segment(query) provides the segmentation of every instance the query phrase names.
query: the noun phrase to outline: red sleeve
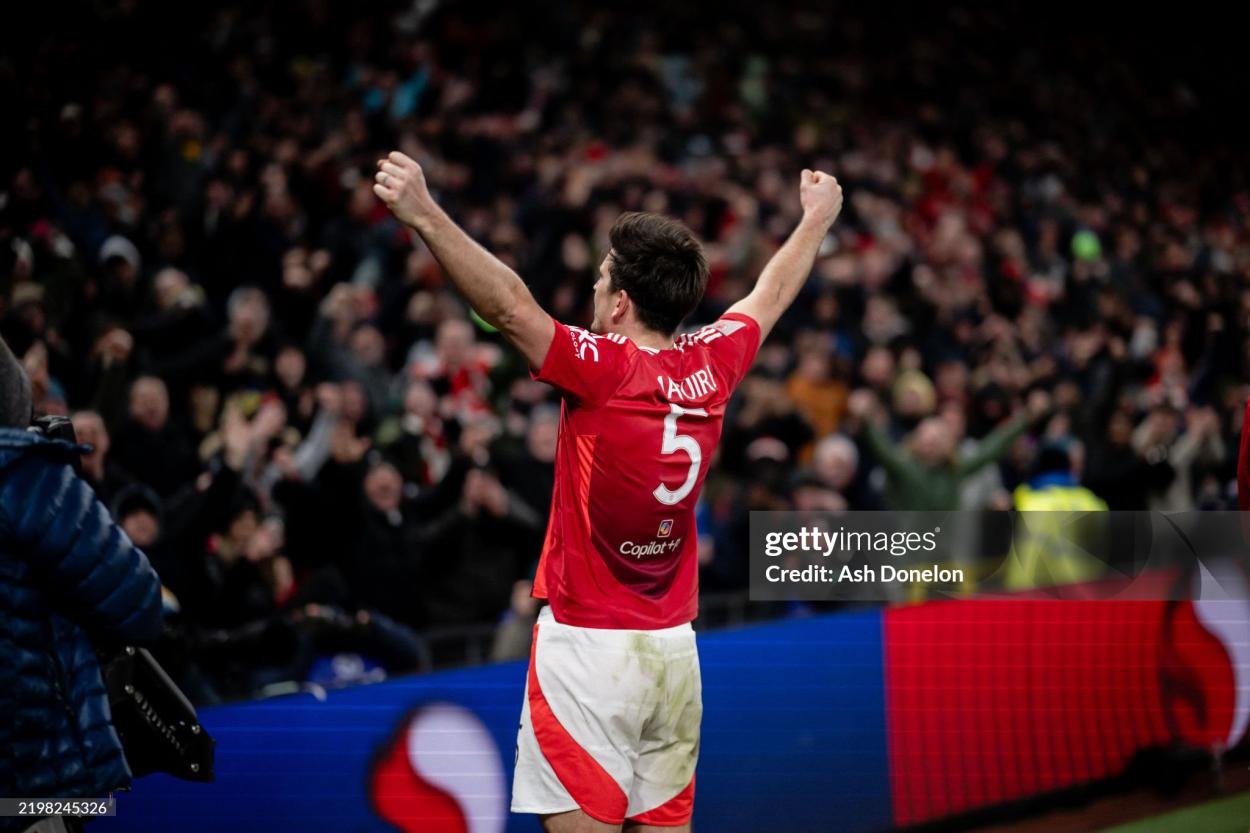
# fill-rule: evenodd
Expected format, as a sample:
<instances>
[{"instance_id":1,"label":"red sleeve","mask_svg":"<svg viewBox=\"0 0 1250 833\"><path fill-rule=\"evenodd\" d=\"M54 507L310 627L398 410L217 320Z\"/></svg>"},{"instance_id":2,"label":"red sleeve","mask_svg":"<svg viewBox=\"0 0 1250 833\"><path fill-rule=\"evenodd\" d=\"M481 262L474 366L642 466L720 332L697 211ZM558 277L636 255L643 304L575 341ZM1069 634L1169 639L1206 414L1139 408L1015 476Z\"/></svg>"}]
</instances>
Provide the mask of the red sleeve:
<instances>
[{"instance_id":1,"label":"red sleeve","mask_svg":"<svg viewBox=\"0 0 1250 833\"><path fill-rule=\"evenodd\" d=\"M1250 510L1250 400L1248 400L1243 415L1237 465L1237 482L1238 506L1240 510Z\"/></svg>"},{"instance_id":2,"label":"red sleeve","mask_svg":"<svg viewBox=\"0 0 1250 833\"><path fill-rule=\"evenodd\" d=\"M682 343L696 343L705 345L711 356L714 369L720 379L725 382L730 390L736 387L751 368L760 346L760 329L758 323L750 316L740 313L728 313L715 322L693 333L681 336Z\"/></svg>"},{"instance_id":3,"label":"red sleeve","mask_svg":"<svg viewBox=\"0 0 1250 833\"><path fill-rule=\"evenodd\" d=\"M609 335L597 335L578 327L567 326L555 321L555 330L552 342L541 368L531 374L533 378L551 385L578 402L593 406L603 403L618 390L630 365L629 343L625 338Z\"/></svg>"}]
</instances>

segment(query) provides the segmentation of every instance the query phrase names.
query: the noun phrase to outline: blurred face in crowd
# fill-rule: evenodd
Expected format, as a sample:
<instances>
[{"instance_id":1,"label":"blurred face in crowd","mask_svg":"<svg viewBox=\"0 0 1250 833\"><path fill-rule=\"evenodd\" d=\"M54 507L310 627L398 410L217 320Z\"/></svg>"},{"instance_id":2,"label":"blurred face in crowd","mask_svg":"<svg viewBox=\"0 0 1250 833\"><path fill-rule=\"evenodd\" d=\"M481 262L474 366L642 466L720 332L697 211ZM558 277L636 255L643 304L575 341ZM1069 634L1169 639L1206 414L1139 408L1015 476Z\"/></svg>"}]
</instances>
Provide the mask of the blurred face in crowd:
<instances>
[{"instance_id":1,"label":"blurred face in crowd","mask_svg":"<svg viewBox=\"0 0 1250 833\"><path fill-rule=\"evenodd\" d=\"M745 408L749 413L751 422L774 415L786 413L791 406L783 381L757 374L748 376L743 382L740 388L745 403Z\"/></svg>"},{"instance_id":2,"label":"blurred face in crowd","mask_svg":"<svg viewBox=\"0 0 1250 833\"><path fill-rule=\"evenodd\" d=\"M124 257L115 256L109 258L105 265L107 280L114 285L128 287L133 285L137 274L134 265Z\"/></svg>"},{"instance_id":3,"label":"blurred face in crowd","mask_svg":"<svg viewBox=\"0 0 1250 833\"><path fill-rule=\"evenodd\" d=\"M880 391L889 387L893 380L895 367L894 357L889 349L881 346L875 346L869 350L863 361L861 369L864 379L869 386Z\"/></svg>"},{"instance_id":4,"label":"blurred face in crowd","mask_svg":"<svg viewBox=\"0 0 1250 833\"><path fill-rule=\"evenodd\" d=\"M384 463L373 467L365 477L364 486L366 497L377 510L384 513L388 513L398 510L402 499L403 483L402 478L396 468L388 463Z\"/></svg>"},{"instance_id":5,"label":"blurred face in crowd","mask_svg":"<svg viewBox=\"0 0 1250 833\"><path fill-rule=\"evenodd\" d=\"M498 517L507 513L509 500L507 491L497 477L491 472L480 469L473 469L467 474L462 498L467 505L483 510Z\"/></svg>"},{"instance_id":6,"label":"blurred face in crowd","mask_svg":"<svg viewBox=\"0 0 1250 833\"><path fill-rule=\"evenodd\" d=\"M1056 385L1054 392L1054 402L1056 407L1062 410L1076 410L1082 402L1082 393L1079 385L1071 381L1063 381Z\"/></svg>"},{"instance_id":7,"label":"blurred face in crowd","mask_svg":"<svg viewBox=\"0 0 1250 833\"><path fill-rule=\"evenodd\" d=\"M847 503L844 497L836 491L830 488L823 488L809 483L796 489L793 495L794 509L798 511L843 511L847 509Z\"/></svg>"},{"instance_id":8,"label":"blurred face in crowd","mask_svg":"<svg viewBox=\"0 0 1250 833\"><path fill-rule=\"evenodd\" d=\"M528 428L526 440L527 448L532 456L540 462L549 463L554 462L556 454L558 431L558 412L550 411L543 409L537 409L532 417Z\"/></svg>"},{"instance_id":9,"label":"blurred face in crowd","mask_svg":"<svg viewBox=\"0 0 1250 833\"><path fill-rule=\"evenodd\" d=\"M473 414L465 417L461 433L461 446L472 456L488 455L488 448L491 442L496 438L499 426L498 421L492 416L485 414Z\"/></svg>"},{"instance_id":10,"label":"blurred face in crowd","mask_svg":"<svg viewBox=\"0 0 1250 833\"><path fill-rule=\"evenodd\" d=\"M196 431L202 434L207 434L214 429L217 414L221 399L221 392L215 385L199 384L192 387L189 393L189 397L192 423Z\"/></svg>"},{"instance_id":11,"label":"blurred face in crowd","mask_svg":"<svg viewBox=\"0 0 1250 833\"><path fill-rule=\"evenodd\" d=\"M948 361L943 363L938 367L935 380L935 384L940 400L959 400L964 396L968 386L968 368L963 362L953 361Z\"/></svg>"},{"instance_id":12,"label":"blurred face in crowd","mask_svg":"<svg viewBox=\"0 0 1250 833\"><path fill-rule=\"evenodd\" d=\"M836 296L830 293L824 293L818 297L813 305L812 313L817 322L827 326L833 326L837 321L839 310Z\"/></svg>"},{"instance_id":13,"label":"blurred face in crowd","mask_svg":"<svg viewBox=\"0 0 1250 833\"><path fill-rule=\"evenodd\" d=\"M950 462L954 449L954 442L950 427L946 420L941 417L930 417L921 421L916 429L912 439L912 450L925 465L932 466L944 465Z\"/></svg>"},{"instance_id":14,"label":"blurred face in crowd","mask_svg":"<svg viewBox=\"0 0 1250 833\"><path fill-rule=\"evenodd\" d=\"M90 411L80 411L73 414L71 419L78 441L84 444L90 445L94 448L90 453L83 455L84 465L92 466L103 462L109 452L111 443L109 435L102 419L97 413Z\"/></svg>"},{"instance_id":15,"label":"blurred face in crowd","mask_svg":"<svg viewBox=\"0 0 1250 833\"><path fill-rule=\"evenodd\" d=\"M348 207L349 212L354 219L360 222L367 222L377 204L369 181L362 181L352 191Z\"/></svg>"},{"instance_id":16,"label":"blurred face in crowd","mask_svg":"<svg viewBox=\"0 0 1250 833\"><path fill-rule=\"evenodd\" d=\"M385 342L381 333L374 326L362 326L353 332L351 340L351 349L361 363L368 367L377 367L383 364L385 357Z\"/></svg>"},{"instance_id":17,"label":"blurred face in crowd","mask_svg":"<svg viewBox=\"0 0 1250 833\"><path fill-rule=\"evenodd\" d=\"M448 370L455 371L470 363L474 341L474 336L471 324L463 319L449 319L439 326L436 336L435 348L441 362Z\"/></svg>"},{"instance_id":18,"label":"blurred face in crowd","mask_svg":"<svg viewBox=\"0 0 1250 833\"><path fill-rule=\"evenodd\" d=\"M245 543L245 553L249 560L256 562L272 558L280 553L285 543L284 525L282 521L276 518L266 518L262 523L258 524L254 533Z\"/></svg>"},{"instance_id":19,"label":"blurred face in crowd","mask_svg":"<svg viewBox=\"0 0 1250 833\"><path fill-rule=\"evenodd\" d=\"M1108 440L1113 446L1124 447L1130 445L1133 428L1130 418L1123 411L1118 411L1112 415L1108 425Z\"/></svg>"},{"instance_id":20,"label":"blurred face in crowd","mask_svg":"<svg viewBox=\"0 0 1250 833\"><path fill-rule=\"evenodd\" d=\"M150 547L155 543L159 533L159 524L155 515L145 509L140 509L127 514L121 521L122 528L133 543L141 548Z\"/></svg>"},{"instance_id":21,"label":"blurred face in crowd","mask_svg":"<svg viewBox=\"0 0 1250 833\"><path fill-rule=\"evenodd\" d=\"M168 419L169 407L168 393L164 382L158 378L149 376L136 379L131 388L129 413L132 419L141 426L150 431L159 431L164 428Z\"/></svg>"},{"instance_id":22,"label":"blurred face in crowd","mask_svg":"<svg viewBox=\"0 0 1250 833\"><path fill-rule=\"evenodd\" d=\"M275 372L282 385L289 390L293 390L299 387L303 380L306 372L306 358L303 352L296 347L287 347L280 351L276 359Z\"/></svg>"},{"instance_id":23,"label":"blurred face in crowd","mask_svg":"<svg viewBox=\"0 0 1250 833\"><path fill-rule=\"evenodd\" d=\"M807 350L800 356L796 370L797 374L803 378L815 382L822 382L829 378L831 370L831 363L829 355L822 350Z\"/></svg>"},{"instance_id":24,"label":"blurred face in crowd","mask_svg":"<svg viewBox=\"0 0 1250 833\"><path fill-rule=\"evenodd\" d=\"M1079 479L1084 471L1085 461L1086 457L1084 444L1079 441L1072 441L1068 446L1068 452L1071 463L1071 472Z\"/></svg>"},{"instance_id":25,"label":"blurred face in crowd","mask_svg":"<svg viewBox=\"0 0 1250 833\"><path fill-rule=\"evenodd\" d=\"M154 282L154 290L157 306L162 310L167 310L174 306L190 284L188 276L180 270L172 268L167 268L160 271L157 275Z\"/></svg>"},{"instance_id":26,"label":"blurred face in crowd","mask_svg":"<svg viewBox=\"0 0 1250 833\"><path fill-rule=\"evenodd\" d=\"M839 491L845 490L853 480L858 468L858 450L850 439L841 435L831 435L821 440L816 446L813 456L813 468L817 476L825 483Z\"/></svg>"},{"instance_id":27,"label":"blurred face in crowd","mask_svg":"<svg viewBox=\"0 0 1250 833\"><path fill-rule=\"evenodd\" d=\"M263 293L259 289L244 288L235 291L230 298L229 305L230 334L237 341L249 345L256 344L263 336L269 324L269 305Z\"/></svg>"},{"instance_id":28,"label":"blurred face in crowd","mask_svg":"<svg viewBox=\"0 0 1250 833\"><path fill-rule=\"evenodd\" d=\"M941 408L938 416L944 421L948 429L953 448L964 436L966 431L966 419L963 408L951 402Z\"/></svg>"},{"instance_id":29,"label":"blurred face in crowd","mask_svg":"<svg viewBox=\"0 0 1250 833\"><path fill-rule=\"evenodd\" d=\"M302 247L293 247L284 254L282 259L283 283L287 288L303 290L308 288L312 282L312 275L307 265L307 251Z\"/></svg>"},{"instance_id":30,"label":"blurred face in crowd","mask_svg":"<svg viewBox=\"0 0 1250 833\"><path fill-rule=\"evenodd\" d=\"M435 415L438 404L438 399L429 385L423 381L414 381L406 388L404 401L405 413L427 419Z\"/></svg>"},{"instance_id":31,"label":"blurred face in crowd","mask_svg":"<svg viewBox=\"0 0 1250 833\"><path fill-rule=\"evenodd\" d=\"M357 423L364 419L368 412L368 398L363 388L357 381L350 380L341 384L341 405L343 418L350 423Z\"/></svg>"},{"instance_id":32,"label":"blurred face in crowd","mask_svg":"<svg viewBox=\"0 0 1250 833\"><path fill-rule=\"evenodd\" d=\"M1150 414L1147 419L1150 427L1150 437L1154 442L1167 443L1175 439L1180 428L1180 421L1179 414L1172 408L1158 408Z\"/></svg>"},{"instance_id":33,"label":"blurred face in crowd","mask_svg":"<svg viewBox=\"0 0 1250 833\"><path fill-rule=\"evenodd\" d=\"M259 527L259 520L255 511L247 509L238 514L231 522L227 530L226 536L232 552L238 552L244 548L256 533Z\"/></svg>"}]
</instances>

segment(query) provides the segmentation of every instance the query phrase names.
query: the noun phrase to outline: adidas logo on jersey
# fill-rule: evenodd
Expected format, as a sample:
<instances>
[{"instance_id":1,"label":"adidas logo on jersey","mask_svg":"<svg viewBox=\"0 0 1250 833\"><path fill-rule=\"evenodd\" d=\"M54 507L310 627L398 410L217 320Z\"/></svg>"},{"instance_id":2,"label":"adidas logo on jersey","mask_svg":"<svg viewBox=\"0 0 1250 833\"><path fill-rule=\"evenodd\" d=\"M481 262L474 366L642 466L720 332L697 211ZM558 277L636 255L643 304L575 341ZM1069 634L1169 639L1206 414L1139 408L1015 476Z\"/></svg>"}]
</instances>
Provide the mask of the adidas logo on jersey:
<instances>
[{"instance_id":1,"label":"adidas logo on jersey","mask_svg":"<svg viewBox=\"0 0 1250 833\"><path fill-rule=\"evenodd\" d=\"M707 344L723 336L731 335L746 326L741 321L731 320L722 320L691 333L681 335L677 340L677 346L684 346L690 344Z\"/></svg>"}]
</instances>

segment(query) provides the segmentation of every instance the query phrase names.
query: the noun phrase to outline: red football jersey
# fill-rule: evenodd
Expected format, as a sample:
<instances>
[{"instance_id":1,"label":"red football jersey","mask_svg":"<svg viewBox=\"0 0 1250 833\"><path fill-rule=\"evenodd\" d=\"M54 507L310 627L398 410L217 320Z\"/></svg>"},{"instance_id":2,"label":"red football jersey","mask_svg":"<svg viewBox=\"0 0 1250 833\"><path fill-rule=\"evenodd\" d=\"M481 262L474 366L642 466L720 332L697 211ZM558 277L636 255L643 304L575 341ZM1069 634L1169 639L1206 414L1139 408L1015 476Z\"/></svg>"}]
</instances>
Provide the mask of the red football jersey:
<instances>
[{"instance_id":1,"label":"red football jersey","mask_svg":"<svg viewBox=\"0 0 1250 833\"><path fill-rule=\"evenodd\" d=\"M586 628L661 629L689 622L697 615L697 538L694 507L720 435L725 405L755 358L760 339L759 325L746 315L730 314L694 333L680 336L671 350L641 348L623 336L595 334L556 322L553 342L536 379L552 384L563 393L552 510L532 595L548 599L558 622Z\"/></svg>"}]
</instances>

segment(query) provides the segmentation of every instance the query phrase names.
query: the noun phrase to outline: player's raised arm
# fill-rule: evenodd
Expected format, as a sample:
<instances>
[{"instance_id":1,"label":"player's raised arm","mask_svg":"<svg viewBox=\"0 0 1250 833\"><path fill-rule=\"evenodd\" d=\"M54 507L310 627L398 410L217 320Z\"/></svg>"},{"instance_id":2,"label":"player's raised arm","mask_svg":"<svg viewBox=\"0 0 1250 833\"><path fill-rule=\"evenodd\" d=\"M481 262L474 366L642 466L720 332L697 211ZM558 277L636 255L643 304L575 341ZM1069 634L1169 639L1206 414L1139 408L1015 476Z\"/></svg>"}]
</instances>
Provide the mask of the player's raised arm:
<instances>
[{"instance_id":1,"label":"player's raised arm","mask_svg":"<svg viewBox=\"0 0 1250 833\"><path fill-rule=\"evenodd\" d=\"M423 239L455 287L482 319L498 329L525 357L532 367L541 368L553 338L554 326L552 319L537 303L519 276L460 229L431 197L420 165L403 153L393 152L378 163L374 192L388 207L398 220L413 228Z\"/></svg>"},{"instance_id":2,"label":"player's raised arm","mask_svg":"<svg viewBox=\"0 0 1250 833\"><path fill-rule=\"evenodd\" d=\"M834 177L826 173L804 169L801 175L800 194L803 216L798 226L765 267L751 293L732 307L729 312L746 314L758 323L763 339L794 300L810 273L821 242L840 212L843 200L842 189Z\"/></svg>"}]
</instances>

